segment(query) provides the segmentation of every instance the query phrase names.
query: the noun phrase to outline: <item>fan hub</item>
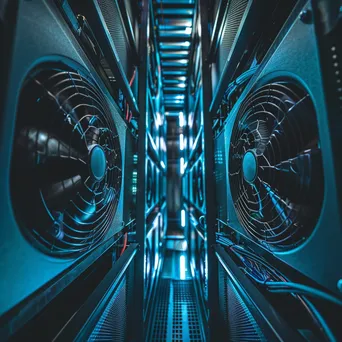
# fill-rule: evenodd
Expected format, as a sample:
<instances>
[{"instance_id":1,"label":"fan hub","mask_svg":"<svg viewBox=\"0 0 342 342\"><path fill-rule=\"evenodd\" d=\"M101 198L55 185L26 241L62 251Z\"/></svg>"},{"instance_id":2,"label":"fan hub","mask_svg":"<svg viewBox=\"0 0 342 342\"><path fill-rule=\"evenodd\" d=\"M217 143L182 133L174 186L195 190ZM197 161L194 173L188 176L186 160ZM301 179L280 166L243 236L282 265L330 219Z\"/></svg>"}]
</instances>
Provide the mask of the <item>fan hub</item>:
<instances>
[{"instance_id":1,"label":"fan hub","mask_svg":"<svg viewBox=\"0 0 342 342\"><path fill-rule=\"evenodd\" d=\"M256 154L251 151L247 151L243 157L242 166L243 175L245 180L250 183L253 183L257 176L257 172L258 164Z\"/></svg>"},{"instance_id":2,"label":"fan hub","mask_svg":"<svg viewBox=\"0 0 342 342\"><path fill-rule=\"evenodd\" d=\"M97 145L96 145L91 149L90 154L90 167L91 175L97 180L101 180L104 178L106 171L106 156L104 151L101 146Z\"/></svg>"}]
</instances>

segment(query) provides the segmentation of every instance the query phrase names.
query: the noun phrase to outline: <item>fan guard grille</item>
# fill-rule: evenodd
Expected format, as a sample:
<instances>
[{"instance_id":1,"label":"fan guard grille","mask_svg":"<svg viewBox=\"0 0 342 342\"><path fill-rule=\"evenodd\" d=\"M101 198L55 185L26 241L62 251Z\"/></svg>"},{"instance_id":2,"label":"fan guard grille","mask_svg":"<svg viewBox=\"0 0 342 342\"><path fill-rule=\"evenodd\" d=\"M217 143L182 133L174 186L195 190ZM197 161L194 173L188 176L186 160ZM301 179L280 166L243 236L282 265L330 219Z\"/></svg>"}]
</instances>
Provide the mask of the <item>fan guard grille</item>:
<instances>
[{"instance_id":1,"label":"fan guard grille","mask_svg":"<svg viewBox=\"0 0 342 342\"><path fill-rule=\"evenodd\" d=\"M91 248L102 240L111 226L117 207L120 195L122 176L122 164L119 138L112 114L102 93L91 79L63 64L45 66L36 70L27 79L22 89L20 96L12 165L12 193L16 212L25 226L29 236L34 236L47 252L61 256L84 252Z\"/></svg>"},{"instance_id":2,"label":"fan guard grille","mask_svg":"<svg viewBox=\"0 0 342 342\"><path fill-rule=\"evenodd\" d=\"M239 220L246 231L255 238L274 248L292 248L302 241L312 232L320 213L323 195L323 176L321 155L315 111L310 97L304 90L293 83L287 82L275 82L263 86L249 96L241 105L233 128L230 145L229 164L230 186L235 209Z\"/></svg>"}]
</instances>

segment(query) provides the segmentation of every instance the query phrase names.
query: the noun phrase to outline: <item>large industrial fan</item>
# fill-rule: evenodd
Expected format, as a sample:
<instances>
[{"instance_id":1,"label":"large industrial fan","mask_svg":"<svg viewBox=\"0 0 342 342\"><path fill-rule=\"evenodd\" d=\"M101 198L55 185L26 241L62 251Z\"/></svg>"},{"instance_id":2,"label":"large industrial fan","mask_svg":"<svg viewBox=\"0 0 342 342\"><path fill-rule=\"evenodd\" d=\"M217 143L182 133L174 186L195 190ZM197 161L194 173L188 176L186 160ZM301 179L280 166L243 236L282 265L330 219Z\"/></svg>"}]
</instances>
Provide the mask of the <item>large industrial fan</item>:
<instances>
[{"instance_id":1,"label":"large industrial fan","mask_svg":"<svg viewBox=\"0 0 342 342\"><path fill-rule=\"evenodd\" d=\"M114 217L121 191L121 155L119 139L111 113L103 96L91 79L65 66L46 65L30 75L22 90L19 101L17 129L15 138L12 171L12 191L18 218L23 221L27 235L31 235L51 253L63 255L87 250L100 241L106 233Z\"/></svg>"},{"instance_id":2,"label":"large industrial fan","mask_svg":"<svg viewBox=\"0 0 342 342\"><path fill-rule=\"evenodd\" d=\"M293 247L309 235L314 227L320 213L323 196L323 177L321 152L319 144L316 114L312 102L308 93L290 81L269 83L251 93L242 104L237 115L231 138L229 169L231 190L234 204L239 220L247 232L255 238L273 247L280 248Z\"/></svg>"},{"instance_id":3,"label":"large industrial fan","mask_svg":"<svg viewBox=\"0 0 342 342\"><path fill-rule=\"evenodd\" d=\"M116 236L123 228L122 222L129 217L129 205L132 188L130 180L133 150L129 147L133 142L123 118L107 78L101 71L100 61L82 48L83 27L78 26L77 15L67 4L54 1L16 1L13 7L8 1L0 10L6 18L3 28L8 41L3 43L7 54L4 63L3 91L1 95L0 132L1 159L0 178L0 223L1 256L0 308L2 336L6 340L35 317L86 270L90 268L116 242ZM87 22L94 33L94 24L100 13L93 10L92 22ZM100 43L99 37L104 27L99 26L96 32L96 42ZM109 54L105 53L107 62L113 60ZM107 43L101 44L101 51L106 50ZM113 64L109 62L108 66L113 72Z\"/></svg>"},{"instance_id":4,"label":"large industrial fan","mask_svg":"<svg viewBox=\"0 0 342 342\"><path fill-rule=\"evenodd\" d=\"M322 67L314 24L305 23L300 16L301 11L312 11L309 1L305 6L299 4L264 58L263 62L256 70L229 114L221 136L226 148L223 152L227 159L225 164L227 176L226 186L216 188L218 198L226 201L227 215L226 219L227 229L235 232L255 246L250 239L265 248L277 258L304 275L337 295L341 295L340 284L342 274L339 268L331 266L326 273L327 265L335 265L336 260L341 260L341 218L340 185L341 163L339 149L341 142L340 126L341 118L336 112L338 106L329 108L330 104L337 103L337 96L341 89L341 70L337 46L339 36L331 37L331 44L326 52L330 56L326 66L332 69L331 83L327 89L322 78ZM223 164L219 173L224 172ZM329 103L328 96L332 98Z\"/></svg>"}]
</instances>

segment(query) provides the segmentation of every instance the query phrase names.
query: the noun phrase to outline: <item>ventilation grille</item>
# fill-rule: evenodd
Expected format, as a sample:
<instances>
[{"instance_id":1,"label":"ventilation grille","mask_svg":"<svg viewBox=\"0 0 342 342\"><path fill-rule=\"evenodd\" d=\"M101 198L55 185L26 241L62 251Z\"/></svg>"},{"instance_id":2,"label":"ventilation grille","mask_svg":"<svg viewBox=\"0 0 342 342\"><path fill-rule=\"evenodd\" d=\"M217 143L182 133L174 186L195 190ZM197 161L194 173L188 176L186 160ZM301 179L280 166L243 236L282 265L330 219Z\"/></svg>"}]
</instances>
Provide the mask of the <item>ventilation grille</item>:
<instances>
[{"instance_id":1,"label":"ventilation grille","mask_svg":"<svg viewBox=\"0 0 342 342\"><path fill-rule=\"evenodd\" d=\"M19 220L25 224L25 233L39 242L46 252L60 256L82 253L93 247L105 237L112 225L120 199L122 175L121 147L117 128L113 119L113 114L101 90L96 85L89 75L77 72L65 64L42 64L30 73L21 91L18 108L15 139L12 159L11 182L13 203Z\"/></svg>"},{"instance_id":2,"label":"ventilation grille","mask_svg":"<svg viewBox=\"0 0 342 342\"><path fill-rule=\"evenodd\" d=\"M98 4L100 8L110 34L114 44L120 60L121 64L129 81L131 79L133 71L133 62L132 64L130 49L127 37L125 31L124 25L121 19L120 10L117 5L116 1L106 0L97 0Z\"/></svg>"},{"instance_id":3,"label":"ventilation grille","mask_svg":"<svg viewBox=\"0 0 342 342\"><path fill-rule=\"evenodd\" d=\"M134 311L133 290L134 292L134 262L132 261L125 273L125 274L115 291L91 334L88 339L88 341L108 341L123 342L132 340L132 325L131 318Z\"/></svg>"},{"instance_id":4,"label":"ventilation grille","mask_svg":"<svg viewBox=\"0 0 342 342\"><path fill-rule=\"evenodd\" d=\"M241 224L247 232L257 240L275 249L294 248L310 234L315 226L320 213L324 189L322 161L315 110L311 99L307 92L292 82L277 82L267 84L251 93L240 106L231 136L229 156L229 178L232 197L237 215Z\"/></svg>"},{"instance_id":5,"label":"ventilation grille","mask_svg":"<svg viewBox=\"0 0 342 342\"><path fill-rule=\"evenodd\" d=\"M153 323L152 337L152 341L161 342L167 340L168 326L168 320L170 292L169 280L164 279L160 281L159 290L159 294L158 298L156 302L156 310L155 319Z\"/></svg>"},{"instance_id":6,"label":"ventilation grille","mask_svg":"<svg viewBox=\"0 0 342 342\"><path fill-rule=\"evenodd\" d=\"M230 54L233 45L238 32L239 27L246 9L249 0L231 0L228 5L229 6L224 29L220 46L218 52L218 60L217 58L218 67L217 65L218 75L221 75L227 59Z\"/></svg>"},{"instance_id":7,"label":"ventilation grille","mask_svg":"<svg viewBox=\"0 0 342 342\"><path fill-rule=\"evenodd\" d=\"M156 303L156 313L152 328L152 336L151 340L156 342L171 341L175 342L186 341L205 341L202 332L201 323L197 309L197 306L193 282L190 280L183 281L181 280L161 279L159 287L159 291Z\"/></svg>"},{"instance_id":8,"label":"ventilation grille","mask_svg":"<svg viewBox=\"0 0 342 342\"><path fill-rule=\"evenodd\" d=\"M90 337L87 341L109 341L124 342L125 338L127 314L126 309L126 279L124 278L115 293L101 317Z\"/></svg>"},{"instance_id":9,"label":"ventilation grille","mask_svg":"<svg viewBox=\"0 0 342 342\"><path fill-rule=\"evenodd\" d=\"M267 341L257 323L251 313L249 309L234 285L221 265L219 265L219 287L220 309L224 322L225 331L222 330L226 339L232 342L255 341Z\"/></svg>"}]
</instances>

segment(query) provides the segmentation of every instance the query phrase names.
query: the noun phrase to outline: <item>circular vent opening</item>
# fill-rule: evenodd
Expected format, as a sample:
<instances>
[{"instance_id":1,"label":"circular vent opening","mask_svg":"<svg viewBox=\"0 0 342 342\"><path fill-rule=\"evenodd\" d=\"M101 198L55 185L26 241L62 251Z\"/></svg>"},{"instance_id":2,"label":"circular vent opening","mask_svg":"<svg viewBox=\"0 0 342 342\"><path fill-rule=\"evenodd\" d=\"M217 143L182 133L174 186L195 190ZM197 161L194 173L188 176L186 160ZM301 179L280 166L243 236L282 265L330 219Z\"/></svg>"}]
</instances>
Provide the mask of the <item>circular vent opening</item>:
<instances>
[{"instance_id":1,"label":"circular vent opening","mask_svg":"<svg viewBox=\"0 0 342 342\"><path fill-rule=\"evenodd\" d=\"M301 88L293 83L287 82L278 82L265 85L254 92L243 102L240 108L232 131L229 160L229 175L231 191L235 209L239 220L246 231L256 239L276 249L286 249L293 248L310 235L315 226L320 213L323 196L323 175L321 154L315 110L309 95Z\"/></svg>"},{"instance_id":2,"label":"circular vent opening","mask_svg":"<svg viewBox=\"0 0 342 342\"><path fill-rule=\"evenodd\" d=\"M33 237L46 252L61 256L84 252L100 242L106 234L112 223L120 196L122 173L122 165L119 138L111 113L105 98L94 82L90 78L64 65L47 65L34 71L27 79L20 93L12 163L11 184L14 208L27 236Z\"/></svg>"}]
</instances>

